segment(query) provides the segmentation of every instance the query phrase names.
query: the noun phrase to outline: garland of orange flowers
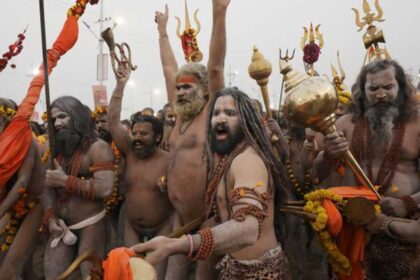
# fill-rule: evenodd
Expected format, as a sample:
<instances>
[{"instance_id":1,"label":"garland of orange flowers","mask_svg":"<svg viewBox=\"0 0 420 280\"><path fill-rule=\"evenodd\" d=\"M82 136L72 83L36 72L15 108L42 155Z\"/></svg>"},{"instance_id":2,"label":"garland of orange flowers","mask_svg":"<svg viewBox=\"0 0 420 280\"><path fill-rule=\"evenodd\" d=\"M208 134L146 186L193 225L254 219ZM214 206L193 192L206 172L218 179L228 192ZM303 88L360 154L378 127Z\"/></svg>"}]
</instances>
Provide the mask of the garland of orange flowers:
<instances>
[{"instance_id":1,"label":"garland of orange flowers","mask_svg":"<svg viewBox=\"0 0 420 280\"><path fill-rule=\"evenodd\" d=\"M92 111L92 116L94 119L99 115L103 114L107 114L107 108L102 106L97 106L93 112Z\"/></svg>"},{"instance_id":2,"label":"garland of orange flowers","mask_svg":"<svg viewBox=\"0 0 420 280\"><path fill-rule=\"evenodd\" d=\"M41 162L42 160L42 164L45 164L47 161L50 155L50 148L48 147L45 152L43 156L42 157Z\"/></svg>"},{"instance_id":3,"label":"garland of orange flowers","mask_svg":"<svg viewBox=\"0 0 420 280\"><path fill-rule=\"evenodd\" d=\"M37 201L33 201L27 202L27 191L25 187L20 187L18 191L20 198L15 204L13 208L13 213L9 212L10 218L9 224L6 227L1 233L0 231L0 237L6 236L4 239L3 243L0 248L1 252L5 252L9 250L10 246L13 242L18 229L31 209L35 207Z\"/></svg>"},{"instance_id":4,"label":"garland of orange flowers","mask_svg":"<svg viewBox=\"0 0 420 280\"><path fill-rule=\"evenodd\" d=\"M351 268L349 260L346 256L341 253L336 245L333 241L329 233L326 228L328 217L327 213L325 209L322 205L322 199L328 199L337 203L343 203L343 198L339 195L329 190L322 189L306 194L304 197L306 203L304 207L304 211L308 213L312 213L316 215L316 219L315 222L311 222L311 226L318 235L322 246L327 250L329 257L329 261L335 273L339 274L350 275L351 273Z\"/></svg>"},{"instance_id":5,"label":"garland of orange flowers","mask_svg":"<svg viewBox=\"0 0 420 280\"><path fill-rule=\"evenodd\" d=\"M108 214L109 213L123 200L122 196L118 196L119 182L119 168L121 157L120 151L118 149L113 141L111 146L113 151L114 157L114 181L113 190L111 194L105 201L106 206L105 207L105 208Z\"/></svg>"}]
</instances>

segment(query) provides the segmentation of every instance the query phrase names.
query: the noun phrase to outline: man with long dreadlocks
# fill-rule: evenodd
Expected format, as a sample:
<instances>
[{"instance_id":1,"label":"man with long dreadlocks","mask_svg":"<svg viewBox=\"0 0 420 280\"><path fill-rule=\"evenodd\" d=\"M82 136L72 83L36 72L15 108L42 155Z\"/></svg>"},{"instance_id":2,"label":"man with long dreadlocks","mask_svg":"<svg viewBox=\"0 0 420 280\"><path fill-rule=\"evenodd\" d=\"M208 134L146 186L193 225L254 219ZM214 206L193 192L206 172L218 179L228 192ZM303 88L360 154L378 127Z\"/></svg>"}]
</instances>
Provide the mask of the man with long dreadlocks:
<instances>
[{"instance_id":1,"label":"man with long dreadlocks","mask_svg":"<svg viewBox=\"0 0 420 280\"><path fill-rule=\"evenodd\" d=\"M213 255L225 255L217 267L220 271L219 279L290 279L286 255L279 244L282 234L279 206L287 197L284 187L287 183L285 169L275 157L261 120L253 108L249 97L236 88L229 88L219 91L211 105L210 129L209 140L214 157L214 162L208 189L206 195L207 217L219 225L203 228L196 234L174 239L163 237L157 237L146 243L133 246L134 251L138 253L146 253L146 260L152 263L159 263L171 255L184 253L191 261L205 260Z\"/></svg>"},{"instance_id":2,"label":"man with long dreadlocks","mask_svg":"<svg viewBox=\"0 0 420 280\"><path fill-rule=\"evenodd\" d=\"M54 161L56 170L47 170L46 177L47 188L44 194L43 204L45 211L43 224L49 229L50 234L44 258L45 274L47 279L54 279L67 268L78 255L89 249L94 251L100 256L104 255L106 239L106 224L104 219L106 212L104 199L111 195L114 181L113 156L111 148L106 142L98 138L95 130L95 126L90 110L74 97L66 96L56 99L52 104L52 116L56 141L55 146L55 153L57 157ZM90 264L85 263L81 265L83 280L89 275Z\"/></svg>"},{"instance_id":3,"label":"man with long dreadlocks","mask_svg":"<svg viewBox=\"0 0 420 280\"><path fill-rule=\"evenodd\" d=\"M379 186L379 192L384 197L380 203L383 212L387 215L397 217L418 217L420 198L420 183L418 162L420 155L420 117L415 107L414 97L415 92L404 71L398 63L392 60L377 60L363 67L357 79L353 94L354 100L351 109L351 113L343 116L337 121L338 134L329 134L324 138L325 149L318 156L315 162L318 176L322 178L328 176L329 171L334 169L341 163L337 160L341 154L350 149L374 185ZM420 248L414 244L396 239L389 229L390 224L389 219L385 219L380 232L372 237L367 247L367 272L369 279L417 279L420 267ZM351 171L346 168L343 178L342 185L349 186L357 184Z\"/></svg>"}]
</instances>

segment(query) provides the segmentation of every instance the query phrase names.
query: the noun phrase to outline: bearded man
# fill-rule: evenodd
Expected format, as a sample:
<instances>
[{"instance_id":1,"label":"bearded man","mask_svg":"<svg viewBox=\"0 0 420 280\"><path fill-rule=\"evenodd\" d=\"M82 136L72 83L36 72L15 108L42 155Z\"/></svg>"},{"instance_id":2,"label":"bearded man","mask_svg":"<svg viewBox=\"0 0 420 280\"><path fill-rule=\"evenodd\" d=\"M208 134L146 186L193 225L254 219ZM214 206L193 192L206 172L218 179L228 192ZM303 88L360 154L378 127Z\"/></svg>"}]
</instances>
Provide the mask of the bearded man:
<instances>
[{"instance_id":1,"label":"bearded man","mask_svg":"<svg viewBox=\"0 0 420 280\"><path fill-rule=\"evenodd\" d=\"M214 163L208 190L206 196L207 216L220 225L204 228L194 235L189 235L176 239L158 237L146 243L133 246L134 251L138 253L147 253L146 260L152 263L159 263L171 255L178 254L188 255L191 260L204 260L213 255L224 255L223 259L217 266L220 271L219 279L282 279L290 279L287 263L287 259L278 241L281 232L279 204L286 198L286 193L279 183L286 184L285 169L275 157L261 120L253 108L250 98L235 88L227 88L217 93L215 100L212 104L209 140L214 157Z\"/></svg>"},{"instance_id":2,"label":"bearded man","mask_svg":"<svg viewBox=\"0 0 420 280\"><path fill-rule=\"evenodd\" d=\"M92 114L93 117L95 122L97 133L98 131L99 138L100 138L111 145L112 139L112 137L110 131L109 133L108 124L108 111L106 107L101 106L97 107L96 107Z\"/></svg>"},{"instance_id":3,"label":"bearded man","mask_svg":"<svg viewBox=\"0 0 420 280\"><path fill-rule=\"evenodd\" d=\"M22 271L26 262L30 259L35 246L38 235L38 229L41 223L42 217L42 208L38 201L43 189L43 172L41 166L41 160L37 141L33 137L29 144L29 149L26 153L20 166L16 172L7 181L5 186L0 186L0 279L20 279ZM16 104L11 100L0 97L0 140L4 139L10 135L7 129L14 117L22 114L18 109ZM2 149L2 153L6 152Z\"/></svg>"},{"instance_id":4,"label":"bearded man","mask_svg":"<svg viewBox=\"0 0 420 280\"><path fill-rule=\"evenodd\" d=\"M158 147L163 135L163 124L154 116L136 114L132 117L130 133L126 130L120 122L122 99L125 87L130 75L130 69L120 66L118 70L120 77L116 77L117 83L110 102L108 120L110 131L118 148L126 158L126 180L127 190L125 195L124 212L124 246L128 247L141 242L149 240L156 236L169 234L172 229L172 215L173 209L170 203L165 183L168 163L168 153ZM166 262L156 267L158 274L158 279L164 279L166 270Z\"/></svg>"},{"instance_id":5,"label":"bearded man","mask_svg":"<svg viewBox=\"0 0 420 280\"><path fill-rule=\"evenodd\" d=\"M226 14L230 0L213 0L213 25L209 51L209 58L207 67L197 63L189 63L183 66L178 71L178 66L169 43L166 27L168 16L168 8L165 6L165 13L156 12L156 20L160 37L159 42L163 69L166 82L169 103L173 104L177 118L169 140L168 192L171 202L175 209L174 230L205 215L205 206L204 199L207 182L208 162L207 139L208 131L206 125L209 119L210 102L215 92L224 87L224 61L226 53ZM169 279L185 279L189 276L190 263L184 256L180 255L170 259L167 274Z\"/></svg>"},{"instance_id":6,"label":"bearded man","mask_svg":"<svg viewBox=\"0 0 420 280\"><path fill-rule=\"evenodd\" d=\"M351 113L343 116L337 121L337 127L340 131L338 135L334 134L327 135L324 140L325 150L319 154L316 160L317 174L322 178L328 176L329 170L334 170L338 164L337 160L342 153L350 149L373 184L379 186L379 191L384 197L380 203L383 212L388 215L397 217L416 216L418 212L418 205L420 201L420 180L418 176L418 163L420 147L420 118L415 107L414 98L415 92L404 71L398 63L392 60L379 60L371 63L362 68L354 88L353 97L354 103L351 108ZM386 230L372 237L367 247L367 273L370 279L417 279L414 275L420 267L420 258L419 251L415 244L405 242L388 235ZM347 167L341 185L356 185L355 177Z\"/></svg>"},{"instance_id":7,"label":"bearded man","mask_svg":"<svg viewBox=\"0 0 420 280\"><path fill-rule=\"evenodd\" d=\"M77 256L87 250L92 250L100 256L104 255L106 239L106 223L104 218L106 213L104 200L112 193L114 178L112 149L107 143L97 137L95 126L90 110L74 97L66 96L56 99L52 104L52 117L54 125L56 158L54 162L56 170L47 170L46 177L46 184L48 188L45 193L43 202L45 211L44 224L49 227L50 236L48 241L44 261L46 279L54 279L67 268ZM82 263L81 272L84 280L88 275L90 267L89 263Z\"/></svg>"},{"instance_id":8,"label":"bearded man","mask_svg":"<svg viewBox=\"0 0 420 280\"><path fill-rule=\"evenodd\" d=\"M164 123L162 140L160 146L163 150L169 151L169 142L170 136L174 127L176 119L173 109L169 103L163 107L162 113L163 123Z\"/></svg>"}]
</instances>

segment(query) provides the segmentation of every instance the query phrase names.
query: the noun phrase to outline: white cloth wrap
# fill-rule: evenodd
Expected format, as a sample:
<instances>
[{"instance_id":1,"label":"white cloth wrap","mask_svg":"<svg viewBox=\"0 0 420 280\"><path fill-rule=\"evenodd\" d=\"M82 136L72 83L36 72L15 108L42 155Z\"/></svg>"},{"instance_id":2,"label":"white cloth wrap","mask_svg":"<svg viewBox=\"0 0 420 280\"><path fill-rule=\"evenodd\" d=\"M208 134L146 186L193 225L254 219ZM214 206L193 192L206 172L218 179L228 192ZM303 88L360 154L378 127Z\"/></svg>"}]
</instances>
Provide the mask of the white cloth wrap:
<instances>
[{"instance_id":1,"label":"white cloth wrap","mask_svg":"<svg viewBox=\"0 0 420 280\"><path fill-rule=\"evenodd\" d=\"M106 211L104 208L101 212L78 223L68 227L62 219L58 219L58 224L63 230L61 234L57 238L53 239L50 246L51 248L55 248L59 243L62 240L65 245L74 245L77 241L77 236L70 230L76 230L81 229L94 224L101 220L101 219L105 217L106 213Z\"/></svg>"}]
</instances>

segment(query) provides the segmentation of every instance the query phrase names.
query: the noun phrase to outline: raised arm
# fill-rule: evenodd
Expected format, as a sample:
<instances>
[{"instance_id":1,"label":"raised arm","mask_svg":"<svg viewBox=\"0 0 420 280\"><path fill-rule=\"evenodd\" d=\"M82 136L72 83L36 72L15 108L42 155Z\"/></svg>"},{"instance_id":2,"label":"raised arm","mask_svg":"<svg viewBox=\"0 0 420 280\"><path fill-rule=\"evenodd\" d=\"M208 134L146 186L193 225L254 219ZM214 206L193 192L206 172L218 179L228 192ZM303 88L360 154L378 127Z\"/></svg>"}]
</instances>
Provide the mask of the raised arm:
<instances>
[{"instance_id":1,"label":"raised arm","mask_svg":"<svg viewBox=\"0 0 420 280\"><path fill-rule=\"evenodd\" d=\"M159 40L160 54L163 71L165 79L168 99L168 101L172 106L175 96L174 94L176 85L175 76L178 70L178 66L172 49L169 40L166 28L167 28L168 16L168 6L169 5L165 4L165 9L164 13L157 11L155 13L155 21L157 25L159 36Z\"/></svg>"},{"instance_id":2,"label":"raised arm","mask_svg":"<svg viewBox=\"0 0 420 280\"><path fill-rule=\"evenodd\" d=\"M212 33L210 42L209 55L209 59L207 67L208 69L209 87L209 91L210 97L216 92L224 87L224 62L226 54L226 18L227 8L231 0L213 0L213 22Z\"/></svg>"},{"instance_id":3,"label":"raised arm","mask_svg":"<svg viewBox=\"0 0 420 280\"><path fill-rule=\"evenodd\" d=\"M124 66L119 66L118 71L121 75L121 77L116 76L116 86L113 92L110 102L108 112L108 122L109 130L115 143L119 150L126 154L129 152L130 146L130 140L129 135L127 131L121 123L120 119L121 117L122 99L125 87L128 80L129 80L131 71L129 65Z\"/></svg>"}]
</instances>

